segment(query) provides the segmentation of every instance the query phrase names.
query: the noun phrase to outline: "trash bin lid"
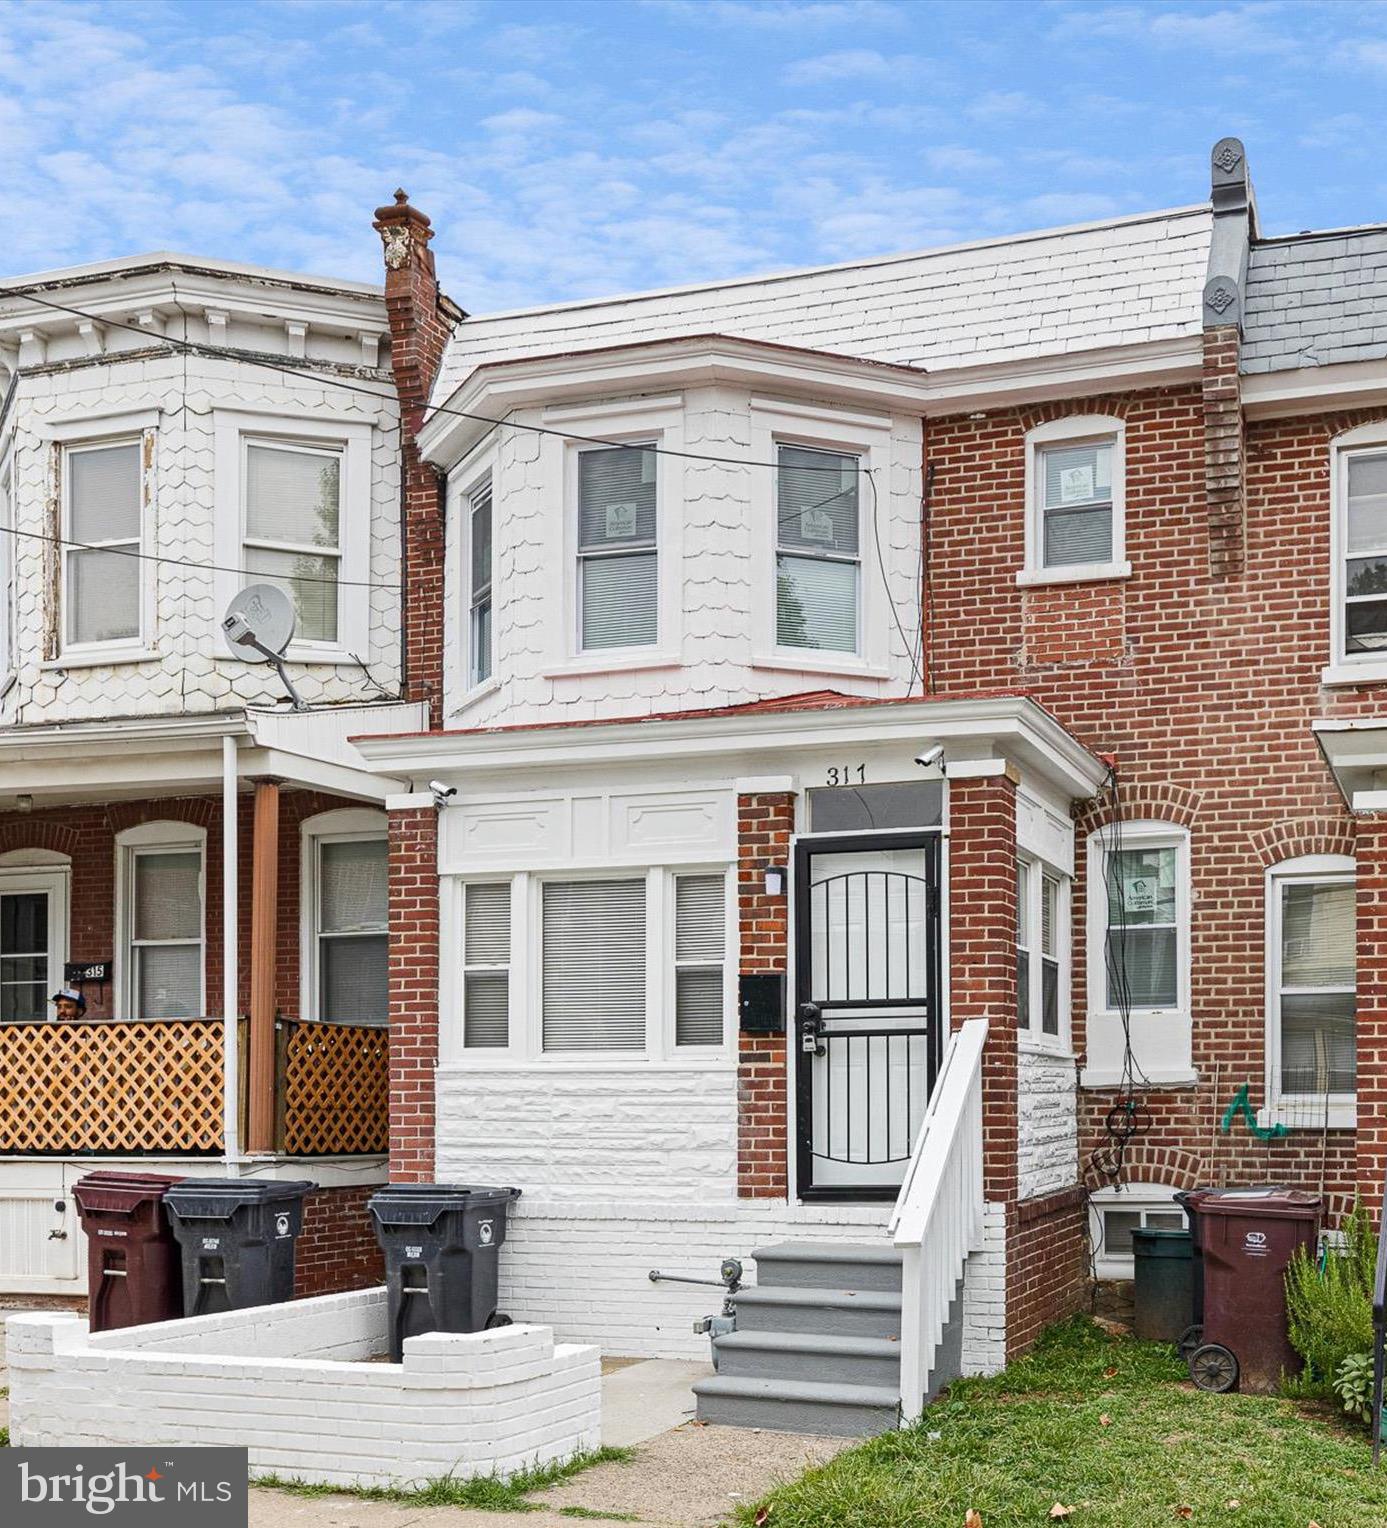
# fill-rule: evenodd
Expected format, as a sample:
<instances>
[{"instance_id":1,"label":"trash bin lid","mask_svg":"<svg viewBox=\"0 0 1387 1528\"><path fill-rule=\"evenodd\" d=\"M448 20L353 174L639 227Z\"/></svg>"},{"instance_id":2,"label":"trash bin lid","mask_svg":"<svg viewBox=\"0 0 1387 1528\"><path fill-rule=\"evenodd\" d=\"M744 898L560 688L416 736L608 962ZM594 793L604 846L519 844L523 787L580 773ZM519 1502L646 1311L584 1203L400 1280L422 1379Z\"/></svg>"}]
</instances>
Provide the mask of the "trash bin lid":
<instances>
[{"instance_id":1,"label":"trash bin lid","mask_svg":"<svg viewBox=\"0 0 1387 1528\"><path fill-rule=\"evenodd\" d=\"M1147 1258L1189 1259L1192 1255L1193 1241L1190 1231L1161 1228L1142 1227L1133 1229L1131 1233L1134 1255Z\"/></svg>"},{"instance_id":2,"label":"trash bin lid","mask_svg":"<svg viewBox=\"0 0 1387 1528\"><path fill-rule=\"evenodd\" d=\"M316 1189L317 1184L309 1180L212 1179L185 1179L173 1186L165 1197L169 1210L183 1218L228 1218L239 1208L302 1198Z\"/></svg>"},{"instance_id":3,"label":"trash bin lid","mask_svg":"<svg viewBox=\"0 0 1387 1528\"><path fill-rule=\"evenodd\" d=\"M510 1187L473 1186L438 1183L386 1184L368 1200L368 1210L381 1224L428 1225L444 1213L509 1202L521 1196L521 1189Z\"/></svg>"},{"instance_id":4,"label":"trash bin lid","mask_svg":"<svg viewBox=\"0 0 1387 1528\"><path fill-rule=\"evenodd\" d=\"M1279 1185L1266 1185L1255 1187L1211 1190L1198 1201L1198 1213L1202 1215L1307 1218L1317 1216L1322 1206L1321 1196L1306 1191Z\"/></svg>"},{"instance_id":5,"label":"trash bin lid","mask_svg":"<svg viewBox=\"0 0 1387 1528\"><path fill-rule=\"evenodd\" d=\"M168 1190L182 1180L167 1176L111 1170L99 1170L84 1176L73 1185L72 1194L80 1212L101 1212L130 1211L163 1198Z\"/></svg>"}]
</instances>

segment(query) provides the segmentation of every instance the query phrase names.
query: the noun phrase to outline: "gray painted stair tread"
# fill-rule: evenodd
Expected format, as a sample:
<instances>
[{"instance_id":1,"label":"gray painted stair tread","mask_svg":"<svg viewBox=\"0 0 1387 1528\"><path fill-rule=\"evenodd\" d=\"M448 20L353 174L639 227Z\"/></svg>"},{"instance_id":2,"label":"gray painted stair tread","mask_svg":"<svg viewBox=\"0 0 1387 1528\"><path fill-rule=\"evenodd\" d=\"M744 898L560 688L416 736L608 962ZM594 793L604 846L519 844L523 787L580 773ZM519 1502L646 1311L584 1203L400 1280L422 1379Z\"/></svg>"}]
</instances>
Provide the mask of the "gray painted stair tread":
<instances>
[{"instance_id":1,"label":"gray painted stair tread","mask_svg":"<svg viewBox=\"0 0 1387 1528\"><path fill-rule=\"evenodd\" d=\"M844 1336L764 1331L736 1330L718 1337L715 1344L719 1350L746 1348L797 1353L809 1353L826 1356L844 1354L879 1357L899 1357L900 1343L891 1339L860 1336Z\"/></svg>"},{"instance_id":2,"label":"gray painted stair tread","mask_svg":"<svg viewBox=\"0 0 1387 1528\"><path fill-rule=\"evenodd\" d=\"M738 1305L783 1306L815 1306L827 1309L897 1311L901 1310L902 1298L899 1293L867 1290L858 1291L802 1287L756 1286L739 1290L734 1298Z\"/></svg>"},{"instance_id":3,"label":"gray painted stair tread","mask_svg":"<svg viewBox=\"0 0 1387 1528\"><path fill-rule=\"evenodd\" d=\"M890 1243L820 1242L805 1241L781 1243L755 1250L751 1255L758 1263L762 1260L774 1260L852 1264L863 1263L901 1264L902 1254Z\"/></svg>"},{"instance_id":4,"label":"gray painted stair tread","mask_svg":"<svg viewBox=\"0 0 1387 1528\"><path fill-rule=\"evenodd\" d=\"M831 1384L782 1378L742 1377L716 1374L693 1381L693 1392L700 1396L788 1401L800 1404L884 1408L894 1411L899 1401L899 1392L889 1387L836 1383Z\"/></svg>"}]
</instances>

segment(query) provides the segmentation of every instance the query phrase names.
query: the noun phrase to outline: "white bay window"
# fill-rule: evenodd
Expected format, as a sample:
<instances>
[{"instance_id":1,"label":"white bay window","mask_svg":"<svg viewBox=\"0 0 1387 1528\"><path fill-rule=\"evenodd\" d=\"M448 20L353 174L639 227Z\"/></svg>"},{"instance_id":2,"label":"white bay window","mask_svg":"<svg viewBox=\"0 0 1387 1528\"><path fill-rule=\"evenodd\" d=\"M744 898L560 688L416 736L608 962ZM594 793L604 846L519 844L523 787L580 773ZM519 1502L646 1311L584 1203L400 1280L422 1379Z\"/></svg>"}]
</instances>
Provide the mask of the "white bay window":
<instances>
[{"instance_id":1,"label":"white bay window","mask_svg":"<svg viewBox=\"0 0 1387 1528\"><path fill-rule=\"evenodd\" d=\"M639 443L588 449L578 452L578 535L579 647L585 651L653 646L659 637L658 496L657 456Z\"/></svg>"},{"instance_id":2,"label":"white bay window","mask_svg":"<svg viewBox=\"0 0 1387 1528\"><path fill-rule=\"evenodd\" d=\"M301 642L336 644L339 634L338 587L342 559L341 488L341 451L250 439L245 441L243 566L251 577L279 586L291 598L297 617L297 637Z\"/></svg>"},{"instance_id":3,"label":"white bay window","mask_svg":"<svg viewBox=\"0 0 1387 1528\"><path fill-rule=\"evenodd\" d=\"M143 441L139 437L129 440L67 447L63 453L63 540L72 544L62 546L63 651L139 643L143 635L145 578L142 558L144 527Z\"/></svg>"}]
</instances>

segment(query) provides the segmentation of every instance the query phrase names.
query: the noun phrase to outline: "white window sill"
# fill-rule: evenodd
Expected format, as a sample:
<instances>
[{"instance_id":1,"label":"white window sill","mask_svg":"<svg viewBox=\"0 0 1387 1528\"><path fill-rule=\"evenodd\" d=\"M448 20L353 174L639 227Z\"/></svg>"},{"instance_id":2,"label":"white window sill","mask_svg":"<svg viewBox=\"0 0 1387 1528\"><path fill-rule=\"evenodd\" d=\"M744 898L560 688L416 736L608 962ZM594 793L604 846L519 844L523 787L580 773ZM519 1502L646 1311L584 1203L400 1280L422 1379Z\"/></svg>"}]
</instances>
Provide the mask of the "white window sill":
<instances>
[{"instance_id":1,"label":"white window sill","mask_svg":"<svg viewBox=\"0 0 1387 1528\"><path fill-rule=\"evenodd\" d=\"M477 1055L464 1049L436 1067L439 1073L468 1074L487 1070L573 1073L628 1072L634 1075L647 1075L656 1070L683 1073L735 1073L738 1065L734 1057L720 1053L715 1057L681 1058L657 1058L627 1055L565 1060L544 1056L527 1056L507 1054Z\"/></svg>"},{"instance_id":2,"label":"white window sill","mask_svg":"<svg viewBox=\"0 0 1387 1528\"><path fill-rule=\"evenodd\" d=\"M358 659L342 648L311 648L292 642L283 655L285 662L293 665L348 666L355 669L360 667ZM215 663L228 665L237 664L269 668L268 662L251 653L244 657L232 653L218 640L218 650L212 655Z\"/></svg>"},{"instance_id":3,"label":"white window sill","mask_svg":"<svg viewBox=\"0 0 1387 1528\"><path fill-rule=\"evenodd\" d=\"M1264 1106L1256 1112L1259 1127L1266 1128L1280 1124L1293 1131L1344 1130L1355 1130L1357 1123L1355 1101L1335 1100L1328 1103L1326 1124L1326 1108L1322 1099L1308 1098L1302 1100L1280 1100L1270 1106Z\"/></svg>"},{"instance_id":4,"label":"white window sill","mask_svg":"<svg viewBox=\"0 0 1387 1528\"><path fill-rule=\"evenodd\" d=\"M1132 575L1132 564L1128 561L1111 563L1035 569L1028 568L1020 571L1015 575L1016 585L1023 587L1031 587L1126 579Z\"/></svg>"},{"instance_id":5,"label":"white window sill","mask_svg":"<svg viewBox=\"0 0 1387 1528\"><path fill-rule=\"evenodd\" d=\"M1021 1030L1018 1034L1018 1051L1054 1059L1064 1059L1072 1065L1075 1059L1073 1051L1067 1040L1060 1037L1048 1037Z\"/></svg>"},{"instance_id":6,"label":"white window sill","mask_svg":"<svg viewBox=\"0 0 1387 1528\"><path fill-rule=\"evenodd\" d=\"M464 692L456 704L449 711L450 718L459 716L476 703L500 689L500 679L493 675Z\"/></svg>"},{"instance_id":7,"label":"white window sill","mask_svg":"<svg viewBox=\"0 0 1387 1528\"><path fill-rule=\"evenodd\" d=\"M41 662L39 666L42 671L60 671L66 669L133 664L161 660L162 654L156 649L132 646L114 646L104 649L79 649L64 653L58 658Z\"/></svg>"},{"instance_id":8,"label":"white window sill","mask_svg":"<svg viewBox=\"0 0 1387 1528\"><path fill-rule=\"evenodd\" d=\"M1387 682L1387 658L1374 658L1358 661L1346 661L1328 666L1321 671L1320 684L1328 686L1336 686Z\"/></svg>"},{"instance_id":9,"label":"white window sill","mask_svg":"<svg viewBox=\"0 0 1387 1528\"><path fill-rule=\"evenodd\" d=\"M1107 1257L1097 1257L1094 1264L1094 1276L1099 1281L1129 1281L1134 1279L1134 1262L1133 1258Z\"/></svg>"},{"instance_id":10,"label":"white window sill","mask_svg":"<svg viewBox=\"0 0 1387 1528\"><path fill-rule=\"evenodd\" d=\"M551 666L541 671L544 678L560 678L620 672L642 671L680 667L681 659L677 653L628 648L624 649L612 649L575 658Z\"/></svg>"},{"instance_id":11,"label":"white window sill","mask_svg":"<svg viewBox=\"0 0 1387 1528\"><path fill-rule=\"evenodd\" d=\"M818 649L781 649L769 654L753 654L751 667L771 670L838 675L884 681L890 680L894 676L889 669L872 665L855 655L844 654L835 656Z\"/></svg>"},{"instance_id":12,"label":"white window sill","mask_svg":"<svg viewBox=\"0 0 1387 1528\"><path fill-rule=\"evenodd\" d=\"M1149 1088L1176 1089L1196 1086L1199 1081L1198 1074L1190 1067L1165 1067L1141 1066L1139 1059L1134 1071L1133 1085L1137 1091ZM1085 1088L1108 1089L1121 1086L1124 1080L1121 1071L1084 1068L1080 1076L1080 1085Z\"/></svg>"}]
</instances>

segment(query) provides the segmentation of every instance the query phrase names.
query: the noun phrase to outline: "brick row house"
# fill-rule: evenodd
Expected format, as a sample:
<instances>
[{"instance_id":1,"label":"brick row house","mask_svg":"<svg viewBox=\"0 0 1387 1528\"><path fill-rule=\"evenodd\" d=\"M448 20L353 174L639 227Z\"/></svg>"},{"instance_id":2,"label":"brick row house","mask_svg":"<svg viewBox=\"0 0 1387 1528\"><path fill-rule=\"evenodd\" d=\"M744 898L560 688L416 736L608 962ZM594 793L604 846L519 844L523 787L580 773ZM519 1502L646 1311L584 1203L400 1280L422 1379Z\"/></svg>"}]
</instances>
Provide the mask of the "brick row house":
<instances>
[{"instance_id":1,"label":"brick row house","mask_svg":"<svg viewBox=\"0 0 1387 1528\"><path fill-rule=\"evenodd\" d=\"M408 693L430 707L427 730L355 739L367 766L430 786L392 797L392 1176L506 1182L522 1187L502 1273L506 1308L621 1353L695 1355L708 1295L648 1277L652 1267L698 1274L770 1246L748 1313L861 1258L866 1271L902 1238L899 1196L935 1204L921 1133L980 1018L981 1205L944 1280L924 1374L993 1369L1087 1299L1089 1279L1129 1276L1134 1227L1179 1223L1172 1192L1202 1182L1292 1181L1322 1190L1336 1211L1381 1188L1378 908L1387 582L1376 525L1387 486L1387 346L1373 316L1387 299L1381 229L1262 238L1240 142L1214 147L1210 202L1149 215L779 276L469 318L448 337L437 327L428 220L404 203L388 241L387 300L405 373L406 478L423 551L408 562L407 598L433 637ZM722 1369L700 1398L707 1416L752 1420L767 1386Z\"/></svg>"}]
</instances>

